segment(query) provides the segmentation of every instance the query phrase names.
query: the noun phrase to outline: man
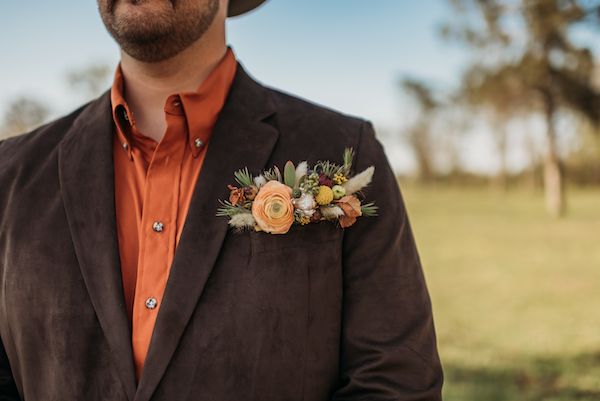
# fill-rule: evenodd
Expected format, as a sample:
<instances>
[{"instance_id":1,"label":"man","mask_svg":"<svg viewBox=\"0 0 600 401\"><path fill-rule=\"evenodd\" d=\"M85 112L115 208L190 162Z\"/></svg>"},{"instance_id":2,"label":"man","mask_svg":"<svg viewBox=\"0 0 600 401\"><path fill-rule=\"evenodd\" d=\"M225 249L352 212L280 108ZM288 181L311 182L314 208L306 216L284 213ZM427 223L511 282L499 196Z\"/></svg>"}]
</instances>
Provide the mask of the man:
<instances>
[{"instance_id":1,"label":"man","mask_svg":"<svg viewBox=\"0 0 600 401\"><path fill-rule=\"evenodd\" d=\"M30 132L0 142L0 400L218 401L441 400L442 373L437 351L430 301L403 200L390 165L369 121L335 112L260 84L247 73L225 42L225 18L257 8L261 0L98 0L102 20L122 49L111 90L70 114ZM340 160L345 147L356 149L354 171L376 166L372 181L363 193L379 206L378 217L362 217L349 228L326 222L303 225L280 236L256 231L232 232L225 218L215 216L219 199L226 198L233 172L244 167L254 173L292 161Z\"/></svg>"}]
</instances>

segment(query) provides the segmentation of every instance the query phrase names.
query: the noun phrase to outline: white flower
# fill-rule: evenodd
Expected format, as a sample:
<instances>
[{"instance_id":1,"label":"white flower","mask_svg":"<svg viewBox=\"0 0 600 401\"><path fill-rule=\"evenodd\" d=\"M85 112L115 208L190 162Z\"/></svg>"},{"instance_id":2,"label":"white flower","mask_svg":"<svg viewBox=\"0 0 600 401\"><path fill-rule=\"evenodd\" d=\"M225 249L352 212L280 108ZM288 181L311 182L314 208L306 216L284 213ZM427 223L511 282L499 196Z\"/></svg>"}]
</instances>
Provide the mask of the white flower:
<instances>
[{"instance_id":1,"label":"white flower","mask_svg":"<svg viewBox=\"0 0 600 401\"><path fill-rule=\"evenodd\" d=\"M292 199L292 202L296 208L308 215L312 215L317 205L313 195L306 193L302 193L301 197Z\"/></svg>"},{"instance_id":2,"label":"white flower","mask_svg":"<svg viewBox=\"0 0 600 401\"><path fill-rule=\"evenodd\" d=\"M259 188L267 182L266 178L261 174L261 175L254 177L254 181L255 185Z\"/></svg>"}]
</instances>

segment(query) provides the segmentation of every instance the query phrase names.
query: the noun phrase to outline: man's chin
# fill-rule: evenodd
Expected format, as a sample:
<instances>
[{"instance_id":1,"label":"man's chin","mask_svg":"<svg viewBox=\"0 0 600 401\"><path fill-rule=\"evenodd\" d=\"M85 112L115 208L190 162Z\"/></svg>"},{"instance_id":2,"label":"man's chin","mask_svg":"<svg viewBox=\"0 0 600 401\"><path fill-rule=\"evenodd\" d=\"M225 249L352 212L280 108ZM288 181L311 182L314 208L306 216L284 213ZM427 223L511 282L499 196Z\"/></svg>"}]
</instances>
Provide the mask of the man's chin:
<instances>
[{"instance_id":1,"label":"man's chin","mask_svg":"<svg viewBox=\"0 0 600 401\"><path fill-rule=\"evenodd\" d=\"M124 51L132 57L141 61L154 62L165 60L180 52L198 40L209 28L218 12L219 6L219 0L205 0L208 2L180 2L178 8L174 8L170 0L146 0L142 1L126 0L117 0L111 4L106 0L99 0L100 9L104 23L110 33ZM110 10L110 5L114 5L114 9Z\"/></svg>"},{"instance_id":2,"label":"man's chin","mask_svg":"<svg viewBox=\"0 0 600 401\"><path fill-rule=\"evenodd\" d=\"M153 41L171 33L173 29L172 15L168 12L173 10L152 6L149 7L136 5L120 4L114 11L112 18L112 25L118 36L126 40L136 42L142 42Z\"/></svg>"},{"instance_id":3,"label":"man's chin","mask_svg":"<svg viewBox=\"0 0 600 401\"><path fill-rule=\"evenodd\" d=\"M154 37L139 31L135 32L130 30L127 37L122 37L118 40L120 48L128 55L132 58L142 62L153 63L164 61L169 59L185 49L189 45L187 41L174 41L171 35L159 35L153 31Z\"/></svg>"}]
</instances>

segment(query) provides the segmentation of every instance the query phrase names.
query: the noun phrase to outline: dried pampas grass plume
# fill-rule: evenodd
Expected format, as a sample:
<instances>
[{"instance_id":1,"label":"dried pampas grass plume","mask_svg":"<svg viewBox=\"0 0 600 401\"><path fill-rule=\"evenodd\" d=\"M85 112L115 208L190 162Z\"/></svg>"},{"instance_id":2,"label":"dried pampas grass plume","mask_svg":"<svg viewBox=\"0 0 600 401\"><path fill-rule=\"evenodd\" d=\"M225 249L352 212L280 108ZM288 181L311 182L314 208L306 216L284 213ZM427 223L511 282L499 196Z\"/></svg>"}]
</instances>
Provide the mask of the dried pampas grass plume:
<instances>
[{"instance_id":1,"label":"dried pampas grass plume","mask_svg":"<svg viewBox=\"0 0 600 401\"><path fill-rule=\"evenodd\" d=\"M241 229L249 227L253 227L255 224L255 220L251 213L238 213L233 215L232 215L228 223L231 226L238 229Z\"/></svg>"},{"instance_id":2,"label":"dried pampas grass plume","mask_svg":"<svg viewBox=\"0 0 600 401\"><path fill-rule=\"evenodd\" d=\"M306 161L302 161L296 166L295 173L295 186L297 187L299 184L300 179L305 175L307 174L308 170L308 166Z\"/></svg>"},{"instance_id":3,"label":"dried pampas grass plume","mask_svg":"<svg viewBox=\"0 0 600 401\"><path fill-rule=\"evenodd\" d=\"M344 213L342 209L338 206L330 205L332 206L324 206L320 207L320 210L322 215L325 219L332 220L344 215Z\"/></svg>"},{"instance_id":4,"label":"dried pampas grass plume","mask_svg":"<svg viewBox=\"0 0 600 401\"><path fill-rule=\"evenodd\" d=\"M345 190L345 195L350 195L355 193L365 187L371 182L374 172L375 166L370 166L362 172L349 179L349 180L342 184Z\"/></svg>"}]
</instances>

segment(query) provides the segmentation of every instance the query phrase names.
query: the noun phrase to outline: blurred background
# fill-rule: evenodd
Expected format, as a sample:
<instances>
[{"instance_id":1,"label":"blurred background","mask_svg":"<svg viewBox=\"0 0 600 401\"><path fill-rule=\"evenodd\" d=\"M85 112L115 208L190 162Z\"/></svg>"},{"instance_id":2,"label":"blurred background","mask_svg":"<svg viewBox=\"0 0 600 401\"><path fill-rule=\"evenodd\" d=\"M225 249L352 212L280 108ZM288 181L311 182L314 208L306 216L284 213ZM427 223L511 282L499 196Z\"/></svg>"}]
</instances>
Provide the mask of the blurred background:
<instances>
[{"instance_id":1,"label":"blurred background","mask_svg":"<svg viewBox=\"0 0 600 401\"><path fill-rule=\"evenodd\" d=\"M228 42L246 69L261 82L343 112L372 120L399 179L417 241L433 303L439 347L446 374L444 394L447 401L600 400L600 120L600 1L584 0L328 0L273 0L248 16L228 20ZM118 48L105 31L93 0L57 0L50 2L32 1L0 2L0 73L3 89L0 94L0 138L19 134L65 113L109 88L118 59Z\"/></svg>"}]
</instances>

